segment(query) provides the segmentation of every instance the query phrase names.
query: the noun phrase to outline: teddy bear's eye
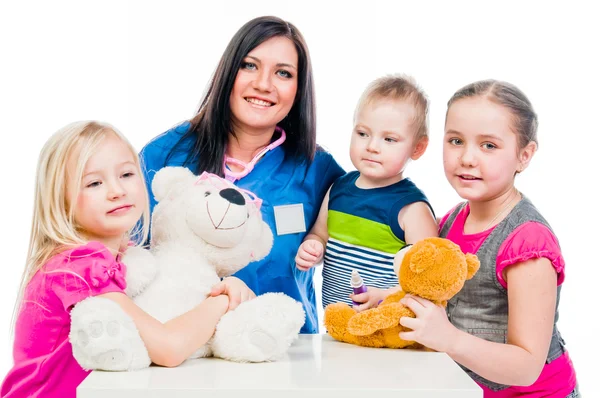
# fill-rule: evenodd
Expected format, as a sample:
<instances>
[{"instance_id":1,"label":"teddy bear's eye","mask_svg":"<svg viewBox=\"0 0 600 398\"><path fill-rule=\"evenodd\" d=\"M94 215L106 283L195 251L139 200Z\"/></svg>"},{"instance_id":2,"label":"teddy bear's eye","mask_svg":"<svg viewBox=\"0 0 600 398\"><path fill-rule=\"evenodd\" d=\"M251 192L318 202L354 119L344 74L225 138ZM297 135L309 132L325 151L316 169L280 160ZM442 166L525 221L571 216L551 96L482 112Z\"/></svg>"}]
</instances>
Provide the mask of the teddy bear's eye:
<instances>
[{"instance_id":1,"label":"teddy bear's eye","mask_svg":"<svg viewBox=\"0 0 600 398\"><path fill-rule=\"evenodd\" d=\"M206 197L210 195L212 193L210 191L206 191L204 195Z\"/></svg>"}]
</instances>

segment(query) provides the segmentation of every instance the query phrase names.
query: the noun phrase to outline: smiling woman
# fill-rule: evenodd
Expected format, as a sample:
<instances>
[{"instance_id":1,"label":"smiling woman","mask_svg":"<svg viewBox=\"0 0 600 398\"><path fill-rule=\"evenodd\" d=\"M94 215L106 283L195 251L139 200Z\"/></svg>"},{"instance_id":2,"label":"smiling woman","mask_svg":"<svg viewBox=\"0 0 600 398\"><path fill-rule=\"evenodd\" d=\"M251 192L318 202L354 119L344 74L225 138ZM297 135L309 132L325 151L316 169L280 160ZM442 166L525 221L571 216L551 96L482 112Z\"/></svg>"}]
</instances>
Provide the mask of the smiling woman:
<instances>
[{"instance_id":1,"label":"smiling woman","mask_svg":"<svg viewBox=\"0 0 600 398\"><path fill-rule=\"evenodd\" d=\"M307 317L302 333L318 333L318 321L313 283L313 271L302 273L296 271L294 259L298 247L315 220L327 188L344 172L331 155L316 147L315 104L312 69L308 50L302 36L294 25L275 17L260 17L247 22L233 37L224 52L196 115L191 119L159 136L146 145L140 154L146 170L146 182L150 187L156 171L165 166L185 166L197 174L208 172L225 177L240 187L254 192L263 202L261 209L263 218L276 233L272 250L269 256L242 269L235 276L245 283L256 295L271 292L282 292L303 303ZM244 283L237 283L237 288L222 289L231 297L239 297ZM156 203L151 198L151 210Z\"/></svg>"},{"instance_id":2,"label":"smiling woman","mask_svg":"<svg viewBox=\"0 0 600 398\"><path fill-rule=\"evenodd\" d=\"M293 106L297 90L298 83L297 74L298 56L293 42L286 37L279 36L267 40L248 53L244 60L235 80L230 99L230 104L232 115L232 123L237 136L246 136L255 137L272 135L272 128L285 118ZM243 158L246 152L240 142L234 141L229 144L227 152L231 155L237 155Z\"/></svg>"}]
</instances>

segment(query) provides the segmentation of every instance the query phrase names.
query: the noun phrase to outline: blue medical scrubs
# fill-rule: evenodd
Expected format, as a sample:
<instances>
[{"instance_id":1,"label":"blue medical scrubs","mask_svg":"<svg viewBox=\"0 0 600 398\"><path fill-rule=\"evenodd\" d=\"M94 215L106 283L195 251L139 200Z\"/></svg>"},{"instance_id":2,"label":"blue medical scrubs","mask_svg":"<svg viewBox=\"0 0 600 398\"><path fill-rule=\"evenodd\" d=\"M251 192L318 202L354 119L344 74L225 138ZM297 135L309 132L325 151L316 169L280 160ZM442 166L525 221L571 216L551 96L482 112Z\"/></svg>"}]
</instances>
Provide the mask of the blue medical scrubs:
<instances>
[{"instance_id":1,"label":"blue medical scrubs","mask_svg":"<svg viewBox=\"0 0 600 398\"><path fill-rule=\"evenodd\" d=\"M268 223L274 235L274 243L270 254L263 260L251 263L234 275L242 280L258 295L270 292L282 292L303 303L307 317L300 333L318 333L318 322L313 278L314 268L306 272L298 270L295 265L295 255L304 237L316 220L324 196L335 179L344 174L343 170L336 162L330 154L322 150L318 150L311 165L285 157L284 149L280 146L270 151L257 162L253 170L246 176L235 182L237 186L251 191L263 200L261 210L264 221ZM165 166L182 166L193 144L193 140L178 148L176 153L166 162L167 155L189 128L189 121L160 135L151 141L142 149L140 155L148 189L151 193L151 183L156 171ZM296 204L303 203L307 232L277 235L273 206ZM151 212L156 204L152 194L150 195ZM193 165L185 165L193 171Z\"/></svg>"}]
</instances>

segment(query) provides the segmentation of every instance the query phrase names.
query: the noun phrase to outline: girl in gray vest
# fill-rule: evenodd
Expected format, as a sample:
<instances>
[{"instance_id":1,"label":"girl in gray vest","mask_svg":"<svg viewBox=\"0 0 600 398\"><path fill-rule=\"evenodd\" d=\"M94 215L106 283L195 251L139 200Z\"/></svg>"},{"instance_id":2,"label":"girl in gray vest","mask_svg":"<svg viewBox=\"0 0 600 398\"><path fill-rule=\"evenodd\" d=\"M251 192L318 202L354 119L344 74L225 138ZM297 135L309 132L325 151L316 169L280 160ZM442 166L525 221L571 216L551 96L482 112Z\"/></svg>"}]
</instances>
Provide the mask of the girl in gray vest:
<instances>
[{"instance_id":1,"label":"girl in gray vest","mask_svg":"<svg viewBox=\"0 0 600 398\"><path fill-rule=\"evenodd\" d=\"M557 239L547 222L529 200L514 187L515 176L527 167L537 148L537 117L528 98L515 86L501 81L487 80L471 84L457 91L448 103L443 150L445 174L451 185L466 202L459 204L440 221L440 235L457 243L465 253L476 253L481 263L480 270L448 304L447 311L422 298L408 297L402 302L413 310L417 318L402 318L400 323L413 331L399 334L402 339L416 341L438 351L447 352L484 389L484 397L579 397L574 368L556 325L561 285L564 279L564 262Z\"/></svg>"}]
</instances>

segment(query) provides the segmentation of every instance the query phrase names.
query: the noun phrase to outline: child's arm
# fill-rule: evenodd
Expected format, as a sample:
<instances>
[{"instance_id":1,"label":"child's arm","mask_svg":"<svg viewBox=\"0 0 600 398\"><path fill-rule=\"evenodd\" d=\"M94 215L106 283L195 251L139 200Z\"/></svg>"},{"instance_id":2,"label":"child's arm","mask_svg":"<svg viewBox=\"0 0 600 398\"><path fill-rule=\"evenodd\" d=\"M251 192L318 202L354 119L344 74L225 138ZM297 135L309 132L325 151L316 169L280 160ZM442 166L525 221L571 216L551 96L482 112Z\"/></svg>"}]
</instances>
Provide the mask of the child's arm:
<instances>
[{"instance_id":1,"label":"child's arm","mask_svg":"<svg viewBox=\"0 0 600 398\"><path fill-rule=\"evenodd\" d=\"M299 248L295 259L297 268L305 272L319 262L323 257L325 245L329 237L327 228L328 206L330 188L327 192L321 205L318 216L313 226L304 239L303 242Z\"/></svg>"},{"instance_id":2,"label":"child's arm","mask_svg":"<svg viewBox=\"0 0 600 398\"><path fill-rule=\"evenodd\" d=\"M473 336L454 327L448 320L444 309L426 300L414 297L406 298L401 301L414 311L418 318L402 318L400 324L414 330L399 334L402 339L413 340L438 351L446 352L456 361L483 377L497 383L519 386L531 385L537 380L545 363L552 335L556 300L557 273L548 259L538 258L515 264L507 268L506 275L509 305L507 344L495 343Z\"/></svg>"},{"instance_id":3,"label":"child's arm","mask_svg":"<svg viewBox=\"0 0 600 398\"><path fill-rule=\"evenodd\" d=\"M438 237L438 225L428 205L422 201L413 203L402 208L398 215L398 222L400 226L405 233L405 242L408 244L413 244L420 240L429 237ZM386 289L381 289L373 287L367 287L367 292L356 295L351 295L352 300L362 304L355 307L359 312L377 306L379 302L383 300L391 294L395 293L402 290L400 285Z\"/></svg>"},{"instance_id":4,"label":"child's arm","mask_svg":"<svg viewBox=\"0 0 600 398\"><path fill-rule=\"evenodd\" d=\"M438 224L430 208L425 202L419 201L406 206L399 211L398 218L398 222L400 226L405 233L405 242L408 244L413 244L425 238L438 236Z\"/></svg>"},{"instance_id":5,"label":"child's arm","mask_svg":"<svg viewBox=\"0 0 600 398\"><path fill-rule=\"evenodd\" d=\"M211 338L219 320L227 311L229 304L229 298L225 295L214 297L209 297L193 309L163 324L139 308L129 297L121 293L107 293L97 296L110 299L120 305L123 309L133 320L146 347L149 356L153 363L163 366L171 367L179 365Z\"/></svg>"}]
</instances>

